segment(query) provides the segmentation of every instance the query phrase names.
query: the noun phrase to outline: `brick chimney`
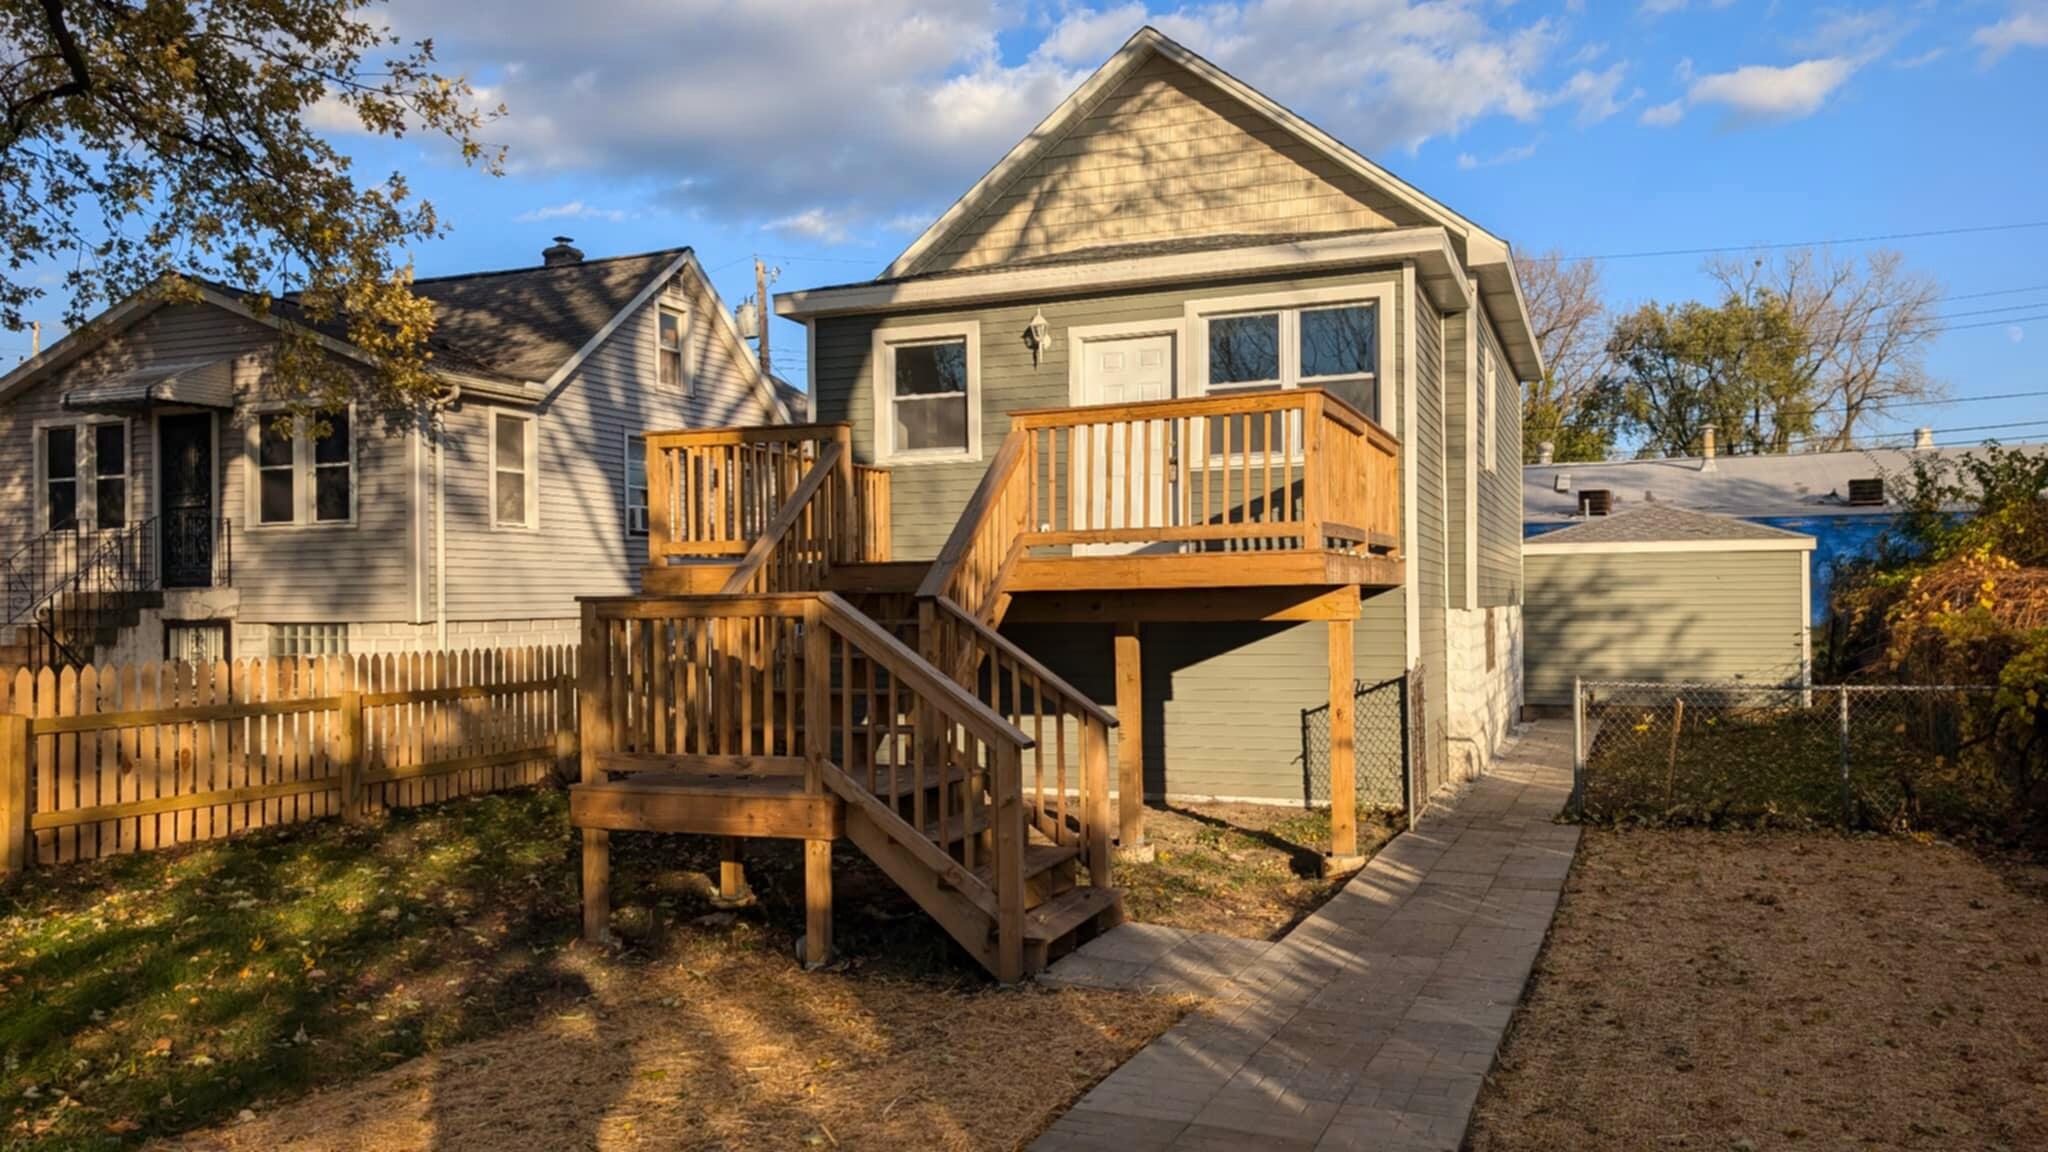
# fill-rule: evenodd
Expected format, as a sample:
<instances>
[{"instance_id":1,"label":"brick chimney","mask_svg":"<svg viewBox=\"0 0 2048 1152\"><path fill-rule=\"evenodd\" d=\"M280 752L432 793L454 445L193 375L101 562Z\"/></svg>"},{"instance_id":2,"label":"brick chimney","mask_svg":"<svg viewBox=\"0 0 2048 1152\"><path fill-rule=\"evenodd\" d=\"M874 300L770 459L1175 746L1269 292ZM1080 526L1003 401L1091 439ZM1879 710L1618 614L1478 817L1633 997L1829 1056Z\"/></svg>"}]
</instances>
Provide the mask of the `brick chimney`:
<instances>
[{"instance_id":1,"label":"brick chimney","mask_svg":"<svg viewBox=\"0 0 2048 1152\"><path fill-rule=\"evenodd\" d=\"M1919 427L1914 430L1914 451L1932 451L1935 447L1934 433L1932 427Z\"/></svg>"},{"instance_id":2,"label":"brick chimney","mask_svg":"<svg viewBox=\"0 0 2048 1152\"><path fill-rule=\"evenodd\" d=\"M553 245L543 250L542 255L545 266L552 267L580 263L584 257L584 253L571 244L572 238L567 236L555 236Z\"/></svg>"},{"instance_id":3,"label":"brick chimney","mask_svg":"<svg viewBox=\"0 0 2048 1152\"><path fill-rule=\"evenodd\" d=\"M1712 471L1716 469L1717 448L1716 431L1715 426L1707 425L1702 428L1701 471Z\"/></svg>"},{"instance_id":4,"label":"brick chimney","mask_svg":"<svg viewBox=\"0 0 2048 1152\"><path fill-rule=\"evenodd\" d=\"M1538 447L1538 457L1537 464L1542 465L1551 465L1554 461L1554 455L1555 447L1552 441L1540 441Z\"/></svg>"}]
</instances>

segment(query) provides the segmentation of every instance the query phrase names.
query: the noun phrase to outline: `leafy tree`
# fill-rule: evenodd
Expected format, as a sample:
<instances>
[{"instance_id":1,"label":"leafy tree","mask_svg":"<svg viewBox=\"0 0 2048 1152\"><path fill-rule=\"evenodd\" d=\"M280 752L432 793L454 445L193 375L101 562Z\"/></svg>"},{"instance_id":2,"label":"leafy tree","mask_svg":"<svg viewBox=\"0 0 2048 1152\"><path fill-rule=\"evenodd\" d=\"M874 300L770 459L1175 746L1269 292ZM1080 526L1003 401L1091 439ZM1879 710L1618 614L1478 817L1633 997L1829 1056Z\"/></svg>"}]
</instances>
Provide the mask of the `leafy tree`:
<instances>
[{"instance_id":1,"label":"leafy tree","mask_svg":"<svg viewBox=\"0 0 2048 1152\"><path fill-rule=\"evenodd\" d=\"M1570 261L1553 252L1516 262L1533 333L1545 361L1545 378L1529 386L1524 398L1524 462L1535 462L1542 442L1552 443L1555 459L1562 462L1604 460L1613 448L1620 414L1617 391L1610 377L1606 343L1608 333L1598 263L1588 260Z\"/></svg>"},{"instance_id":2,"label":"leafy tree","mask_svg":"<svg viewBox=\"0 0 2048 1152\"><path fill-rule=\"evenodd\" d=\"M1619 388L1622 428L1637 437L1646 455L1685 455L1697 449L1702 428L1715 426L1731 453L1783 453L1814 428L1817 401L1811 368L1805 361L1806 335L1784 302L1765 291L1750 299L1731 298L1716 308L1696 302L1666 306L1650 303L1617 320L1607 346Z\"/></svg>"},{"instance_id":3,"label":"leafy tree","mask_svg":"<svg viewBox=\"0 0 2048 1152\"><path fill-rule=\"evenodd\" d=\"M319 124L397 138L415 130L449 139L465 162L496 174L502 159L476 138L493 113L480 110L466 81L436 73L431 40L404 45L367 12L368 0L0 0L0 232L8 236L8 260L0 275L0 325L19 328L25 307L45 292L33 279L36 265L62 265L68 323L77 327L102 307L140 291L191 292L189 277L228 282L246 291L250 305L290 323L278 350L276 385L298 412L329 410L352 398L400 411L430 393L431 309L412 293L408 245L444 232L432 205L413 196L402 174L359 180L348 158L315 132ZM317 349L316 328L340 335L367 355L369 370L346 369Z\"/></svg>"},{"instance_id":4,"label":"leafy tree","mask_svg":"<svg viewBox=\"0 0 2048 1152\"><path fill-rule=\"evenodd\" d=\"M1881 249L1862 259L1838 257L1826 250L1801 249L1744 258L1710 259L1705 269L1731 299L1756 300L1766 296L1782 301L1806 339L1797 361L1798 373L1812 377L1820 414L1818 447L1834 451L1851 448L1858 428L1896 404L1941 394L1941 385L1926 372L1925 355L1938 333L1938 319L1933 310L1942 290L1935 278L1906 269L1901 253Z\"/></svg>"}]
</instances>

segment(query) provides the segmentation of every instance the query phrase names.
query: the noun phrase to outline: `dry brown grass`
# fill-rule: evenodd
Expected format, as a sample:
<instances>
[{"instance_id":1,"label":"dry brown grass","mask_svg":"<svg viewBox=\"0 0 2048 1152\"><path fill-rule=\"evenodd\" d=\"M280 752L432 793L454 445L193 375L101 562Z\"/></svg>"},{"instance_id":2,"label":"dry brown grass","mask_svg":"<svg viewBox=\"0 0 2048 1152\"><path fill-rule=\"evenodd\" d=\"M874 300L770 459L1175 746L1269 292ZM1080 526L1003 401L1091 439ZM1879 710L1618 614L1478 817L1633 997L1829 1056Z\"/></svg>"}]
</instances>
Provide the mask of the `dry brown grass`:
<instances>
[{"instance_id":1,"label":"dry brown grass","mask_svg":"<svg viewBox=\"0 0 2048 1152\"><path fill-rule=\"evenodd\" d=\"M1151 863L1118 863L1114 881L1124 891L1126 913L1134 920L1252 939L1276 940L1332 896L1349 877L1323 878L1318 872L1330 842L1328 811L1235 802L1147 807L1145 835L1157 850ZM1401 814L1361 810L1358 819L1360 853L1370 858L1403 827Z\"/></svg>"},{"instance_id":2,"label":"dry brown grass","mask_svg":"<svg viewBox=\"0 0 2048 1152\"><path fill-rule=\"evenodd\" d=\"M1022 1146L1072 1099L1175 1020L1186 1005L1160 998L1104 993L937 985L876 975L804 974L739 926L736 940L691 937L658 962L638 967L585 954L579 964L593 992L526 1027L435 1053L372 1077L270 1108L258 1103L255 1117L169 1146L189 1150L457 1150L853 1148L1004 1149Z\"/></svg>"},{"instance_id":3,"label":"dry brown grass","mask_svg":"<svg viewBox=\"0 0 2048 1152\"><path fill-rule=\"evenodd\" d=\"M2048 1143L2048 908L2039 870L2000 870L1953 846L1833 835L1589 830L1536 974L1475 1115L1471 1152L1593 1152L1648 1149L2044 1149Z\"/></svg>"}]
</instances>

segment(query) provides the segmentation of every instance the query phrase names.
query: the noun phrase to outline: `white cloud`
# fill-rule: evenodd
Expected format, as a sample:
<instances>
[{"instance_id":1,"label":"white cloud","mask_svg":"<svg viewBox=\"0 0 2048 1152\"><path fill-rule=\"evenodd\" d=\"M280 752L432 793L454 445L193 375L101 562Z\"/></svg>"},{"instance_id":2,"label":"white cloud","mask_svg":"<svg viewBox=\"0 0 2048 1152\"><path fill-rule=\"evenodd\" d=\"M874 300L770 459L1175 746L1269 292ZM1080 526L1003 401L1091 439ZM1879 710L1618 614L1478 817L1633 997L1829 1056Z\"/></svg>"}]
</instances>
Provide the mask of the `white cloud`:
<instances>
[{"instance_id":1,"label":"white cloud","mask_svg":"<svg viewBox=\"0 0 2048 1152\"><path fill-rule=\"evenodd\" d=\"M507 0L485 21L458 0L393 0L392 23L407 40L431 34L446 66L486 80L510 113L490 131L518 172L568 172L652 188L673 208L797 228L821 221L845 231L882 226L901 213L929 213L950 202L1063 99L1145 19L1135 2L1063 10L1051 18L1036 49L1013 47L1027 14L993 0L600 0L580 5ZM1365 152L1415 147L1496 116L1533 123L1558 99L1535 80L1568 49L1550 23L1472 0L1364 0L1343 4L1272 0L1224 0L1178 9L1156 21L1171 35ZM1584 115L1598 116L1623 93L1599 88L1605 73L1590 73L1589 90L1573 97Z\"/></svg>"},{"instance_id":2,"label":"white cloud","mask_svg":"<svg viewBox=\"0 0 2048 1152\"><path fill-rule=\"evenodd\" d=\"M1638 121L1646 126L1661 127L1677 124L1684 116L1684 101L1681 99L1645 108Z\"/></svg>"},{"instance_id":3,"label":"white cloud","mask_svg":"<svg viewBox=\"0 0 2048 1152\"><path fill-rule=\"evenodd\" d=\"M1994 62L2013 49L2027 47L2048 47L2048 0L2013 0L2008 15L1996 23L1979 28L1972 36L1972 41L1982 49L1984 63Z\"/></svg>"},{"instance_id":4,"label":"white cloud","mask_svg":"<svg viewBox=\"0 0 2048 1152\"><path fill-rule=\"evenodd\" d=\"M1559 94L1560 99L1578 105L1577 122L1583 126L1604 121L1641 96L1641 88L1633 89L1624 96L1621 92L1628 65L1621 61L1600 72L1581 70L1573 75Z\"/></svg>"},{"instance_id":5,"label":"white cloud","mask_svg":"<svg viewBox=\"0 0 2048 1152\"><path fill-rule=\"evenodd\" d=\"M1935 47L1917 55L1893 61L1893 66L1900 69L1917 69L1937 61L1946 56L1948 50L1944 47Z\"/></svg>"},{"instance_id":6,"label":"white cloud","mask_svg":"<svg viewBox=\"0 0 2048 1152\"><path fill-rule=\"evenodd\" d=\"M632 218L634 214L625 210L601 208L576 199L562 204L543 207L522 213L514 218L514 223L537 223L551 220L588 219L616 223Z\"/></svg>"},{"instance_id":7,"label":"white cloud","mask_svg":"<svg viewBox=\"0 0 2048 1152\"><path fill-rule=\"evenodd\" d=\"M1783 67L1753 65L1697 78L1687 93L1691 104L1719 104L1728 107L1737 118L1748 120L1800 118L1816 112L1856 70L1856 62L1839 56L1809 60Z\"/></svg>"},{"instance_id":8,"label":"white cloud","mask_svg":"<svg viewBox=\"0 0 2048 1152\"><path fill-rule=\"evenodd\" d=\"M2023 342L2026 334L2024 328L2017 324L2013 324L2008 326L2006 330L2010 341L2015 344Z\"/></svg>"},{"instance_id":9,"label":"white cloud","mask_svg":"<svg viewBox=\"0 0 2048 1152\"><path fill-rule=\"evenodd\" d=\"M834 212L819 208L811 208L768 222L765 226L768 230L792 237L812 240L828 244L842 244L851 239L849 225L855 222L846 213Z\"/></svg>"},{"instance_id":10,"label":"white cloud","mask_svg":"<svg viewBox=\"0 0 2048 1152\"><path fill-rule=\"evenodd\" d=\"M1538 144L1535 140L1526 144L1508 148L1489 157L1482 158L1468 152L1460 154L1457 159L1458 167L1463 170L1473 170L1515 163L1531 158L1537 152Z\"/></svg>"}]
</instances>

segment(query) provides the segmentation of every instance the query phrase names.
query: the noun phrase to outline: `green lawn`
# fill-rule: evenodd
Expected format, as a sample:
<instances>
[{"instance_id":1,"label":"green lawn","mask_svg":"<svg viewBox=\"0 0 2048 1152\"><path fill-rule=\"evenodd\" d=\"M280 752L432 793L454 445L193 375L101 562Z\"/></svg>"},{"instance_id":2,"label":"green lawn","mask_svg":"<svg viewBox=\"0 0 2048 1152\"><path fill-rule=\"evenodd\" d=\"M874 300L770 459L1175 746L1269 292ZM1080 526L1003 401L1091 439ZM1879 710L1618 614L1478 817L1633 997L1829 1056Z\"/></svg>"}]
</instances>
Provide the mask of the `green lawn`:
<instances>
[{"instance_id":1,"label":"green lawn","mask_svg":"<svg viewBox=\"0 0 2048 1152\"><path fill-rule=\"evenodd\" d=\"M398 813L371 829L324 823L198 847L30 874L0 892L0 1049L7 1061L0 1096L9 1124L0 1148L115 1148L235 1117L242 1108L390 1066L409 1057L533 1018L545 1005L587 995L587 952L577 943L578 875L563 793L537 790ZM631 942L626 959L660 954L675 932L713 933L785 955L802 919L797 853L773 844L748 857L759 906L718 916L710 903L715 844L703 839L621 835L614 857L618 926ZM935 931L906 932L899 921L916 910L850 859L840 866L838 939L852 962L892 966L915 978L956 983L979 978Z\"/></svg>"}]
</instances>

